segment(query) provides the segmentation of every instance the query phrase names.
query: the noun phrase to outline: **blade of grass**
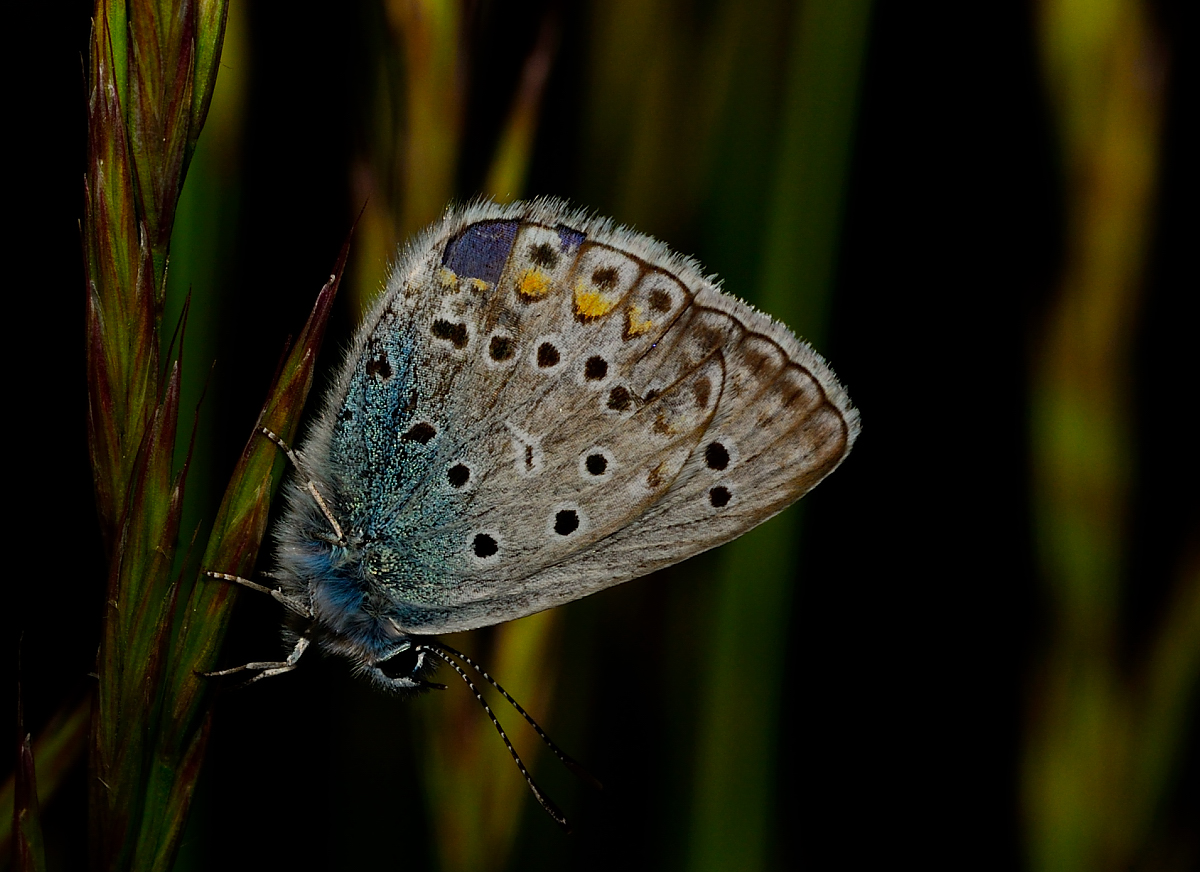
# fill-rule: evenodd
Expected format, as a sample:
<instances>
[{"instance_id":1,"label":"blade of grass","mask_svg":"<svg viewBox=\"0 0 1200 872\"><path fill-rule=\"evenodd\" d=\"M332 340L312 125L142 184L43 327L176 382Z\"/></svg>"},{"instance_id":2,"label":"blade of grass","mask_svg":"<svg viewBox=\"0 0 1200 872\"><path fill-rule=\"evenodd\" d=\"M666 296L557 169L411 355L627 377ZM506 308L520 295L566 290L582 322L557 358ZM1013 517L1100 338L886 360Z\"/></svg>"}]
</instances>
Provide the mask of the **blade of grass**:
<instances>
[{"instance_id":1,"label":"blade of grass","mask_svg":"<svg viewBox=\"0 0 1200 872\"><path fill-rule=\"evenodd\" d=\"M49 804L57 792L68 772L79 760L86 748L91 704L90 698L86 698L60 710L45 727L31 746L39 774L38 795L42 804ZM16 788L15 772L0 787L0 869L5 869L12 855L13 845L13 811Z\"/></svg>"},{"instance_id":2,"label":"blade of grass","mask_svg":"<svg viewBox=\"0 0 1200 872\"><path fill-rule=\"evenodd\" d=\"M1185 555L1171 595L1164 610L1161 626L1152 643L1138 687L1140 693L1141 729L1132 750L1132 808L1137 815L1133 823L1135 843L1146 844L1157 835L1153 829L1174 785L1189 744L1197 738L1193 725L1200 689L1200 554L1194 552Z\"/></svg>"},{"instance_id":3,"label":"blade of grass","mask_svg":"<svg viewBox=\"0 0 1200 872\"><path fill-rule=\"evenodd\" d=\"M388 0L383 7L389 38L380 49L376 106L371 114L373 147L354 169L353 189L366 209L360 224L362 241L355 254L353 296L358 310L365 313L385 282L386 268L395 255L396 245L437 218L453 197L462 129L468 59L463 49L465 4L438 0Z\"/></svg>"},{"instance_id":4,"label":"blade of grass","mask_svg":"<svg viewBox=\"0 0 1200 872\"><path fill-rule=\"evenodd\" d=\"M17 747L13 801L9 820L15 840L12 844L12 857L14 867L22 872L44 872L46 866L35 762L33 754L31 735L25 731L24 710L21 682L18 677L17 688Z\"/></svg>"},{"instance_id":5,"label":"blade of grass","mask_svg":"<svg viewBox=\"0 0 1200 872\"><path fill-rule=\"evenodd\" d=\"M213 670L237 593L235 585L200 579L192 586L174 635L163 693L163 726L148 760L147 791L150 798L145 807L137 853L137 868L166 870L171 867L187 817L211 726L213 681L199 673ZM281 367L227 487L201 562L201 569L250 577L265 533L272 494L285 468L278 449L258 432L263 426L292 443L313 379L316 361L349 251L347 242L303 329Z\"/></svg>"},{"instance_id":6,"label":"blade of grass","mask_svg":"<svg viewBox=\"0 0 1200 872\"><path fill-rule=\"evenodd\" d=\"M561 36L558 18L553 12L544 18L535 46L525 62L515 98L500 138L484 184L484 193L498 202L505 203L519 198L525 189L542 100Z\"/></svg>"},{"instance_id":7,"label":"blade of grass","mask_svg":"<svg viewBox=\"0 0 1200 872\"><path fill-rule=\"evenodd\" d=\"M94 856L102 868L129 869L138 830L138 819L145 800L145 769L153 736L158 727L162 669L170 639L175 587L170 577L178 528L186 466L172 482L171 470L178 413L180 361L174 359L164 396L146 431L126 509L126 519L110 573L98 667L99 682L92 723L92 751L89 763L91 833Z\"/></svg>"},{"instance_id":8,"label":"blade of grass","mask_svg":"<svg viewBox=\"0 0 1200 872\"><path fill-rule=\"evenodd\" d=\"M157 398L158 356L157 318L151 257L136 210L133 180L134 171L119 83L127 75L124 48L125 29L123 13L111 20L104 4L97 4L93 27L90 66L88 173L85 182L84 248L87 271L89 406L88 410L89 444L102 532L107 553L113 552L137 449Z\"/></svg>"},{"instance_id":9,"label":"blade of grass","mask_svg":"<svg viewBox=\"0 0 1200 872\"><path fill-rule=\"evenodd\" d=\"M220 408L222 399L209 362L216 358L222 328L223 292L236 277L229 266L239 237L238 217L241 197L241 154L244 107L247 96L247 72L250 64L246 16L242 3L230 7L221 56L221 75L212 98L201 144L195 149L176 210L164 308L164 324L177 323L185 298L188 302L188 358L201 364L184 369L181 409L197 409L203 396L206 409ZM224 422L206 414L198 418L181 530L190 531L210 523L224 487L225 470L213 468L212 447ZM181 464L189 446L181 441L176 450L176 464Z\"/></svg>"},{"instance_id":10,"label":"blade of grass","mask_svg":"<svg viewBox=\"0 0 1200 872\"><path fill-rule=\"evenodd\" d=\"M739 47L744 43L754 4L723 2L704 15L671 0L622 0L593 6L590 25L592 62L589 74L583 185L585 201L620 220L668 239L676 238L695 216L714 155L712 145L715 128L728 102Z\"/></svg>"},{"instance_id":11,"label":"blade of grass","mask_svg":"<svg viewBox=\"0 0 1200 872\"><path fill-rule=\"evenodd\" d=\"M1154 749L1155 769L1141 773L1137 751L1147 737L1161 742L1180 735L1182 709L1157 698L1151 715L1142 696L1141 662L1131 678L1121 659L1120 599L1127 554L1126 512L1132 476L1129 371L1157 172L1164 82L1161 51L1144 4L1136 0L1089 4L1044 0L1037 9L1043 68L1060 135L1067 201L1067 233L1064 271L1032 361L1032 431L1035 533L1050 616L1050 641L1037 666L1022 777L1027 849L1031 869L1082 870L1133 868L1146 849L1147 827L1164 792L1166 760L1178 759L1179 744Z\"/></svg>"},{"instance_id":12,"label":"blade of grass","mask_svg":"<svg viewBox=\"0 0 1200 872\"><path fill-rule=\"evenodd\" d=\"M181 172L186 174L197 145L200 133L207 119L223 55L228 58L224 50L226 43L225 30L228 19L228 3L223 0L194 0L196 7L196 31L205 36L197 41L194 64L194 78L197 86L193 88L188 129L188 138Z\"/></svg>"},{"instance_id":13,"label":"blade of grass","mask_svg":"<svg viewBox=\"0 0 1200 872\"><path fill-rule=\"evenodd\" d=\"M385 9L397 43L402 47L405 82L405 136L396 154L399 187L397 234L402 240L422 228L440 214L453 193L462 129L467 56L464 50L464 4L439 0L389 0Z\"/></svg>"},{"instance_id":14,"label":"blade of grass","mask_svg":"<svg viewBox=\"0 0 1200 872\"><path fill-rule=\"evenodd\" d=\"M196 37L195 7L190 0L184 0L174 9L151 0L130 0L129 5L129 89L125 104L131 148L136 157L133 167L138 211L151 253L153 265L152 283L160 316L168 250L176 203L182 186L192 110Z\"/></svg>"},{"instance_id":15,"label":"blade of grass","mask_svg":"<svg viewBox=\"0 0 1200 872\"><path fill-rule=\"evenodd\" d=\"M134 861L146 796L147 764L161 723L162 683L178 586L171 577L187 464L172 472L179 403L183 317L164 382L159 369L160 329L170 235L185 168L203 121L219 61L224 2L161 4L138 0L132 4L97 2L90 49L89 148L83 235L88 284L89 437L100 520L109 560L109 575L92 719L89 770L89 827L93 862L97 869L124 869ZM199 91L195 79L197 52L204 59Z\"/></svg>"},{"instance_id":16,"label":"blade of grass","mask_svg":"<svg viewBox=\"0 0 1200 872\"><path fill-rule=\"evenodd\" d=\"M766 869L771 863L777 747L789 738L779 732L779 700L783 682L782 660L802 515L794 507L727 546L722 552L711 644L706 646L704 719L700 726L689 864L692 869ZM758 305L818 342L824 334L835 263L870 12L870 1L808 0L793 20L787 82L781 112L780 138L767 212Z\"/></svg>"},{"instance_id":17,"label":"blade of grass","mask_svg":"<svg viewBox=\"0 0 1200 872\"><path fill-rule=\"evenodd\" d=\"M35 767L31 736L26 732L18 742L17 767L15 772L16 788L12 824L16 839L14 846L14 867L21 872L44 872L46 865ZM23 719L18 715L18 732L23 733Z\"/></svg>"}]
</instances>

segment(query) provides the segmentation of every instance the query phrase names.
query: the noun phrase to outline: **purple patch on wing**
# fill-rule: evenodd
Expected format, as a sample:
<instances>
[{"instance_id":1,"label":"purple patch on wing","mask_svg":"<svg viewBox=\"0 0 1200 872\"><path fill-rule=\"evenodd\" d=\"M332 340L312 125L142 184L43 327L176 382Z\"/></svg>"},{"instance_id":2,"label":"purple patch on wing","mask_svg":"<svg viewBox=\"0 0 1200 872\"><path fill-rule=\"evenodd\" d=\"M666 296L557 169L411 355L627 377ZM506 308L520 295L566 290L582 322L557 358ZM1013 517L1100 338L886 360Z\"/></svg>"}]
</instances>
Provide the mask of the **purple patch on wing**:
<instances>
[{"instance_id":1,"label":"purple patch on wing","mask_svg":"<svg viewBox=\"0 0 1200 872\"><path fill-rule=\"evenodd\" d=\"M498 282L514 242L518 227L517 221L482 221L470 226L448 243L444 252L442 264L461 277L480 279L493 285Z\"/></svg>"},{"instance_id":2,"label":"purple patch on wing","mask_svg":"<svg viewBox=\"0 0 1200 872\"><path fill-rule=\"evenodd\" d=\"M555 227L559 237L562 250L568 253L575 251L586 238L584 234L572 228L560 224Z\"/></svg>"}]
</instances>

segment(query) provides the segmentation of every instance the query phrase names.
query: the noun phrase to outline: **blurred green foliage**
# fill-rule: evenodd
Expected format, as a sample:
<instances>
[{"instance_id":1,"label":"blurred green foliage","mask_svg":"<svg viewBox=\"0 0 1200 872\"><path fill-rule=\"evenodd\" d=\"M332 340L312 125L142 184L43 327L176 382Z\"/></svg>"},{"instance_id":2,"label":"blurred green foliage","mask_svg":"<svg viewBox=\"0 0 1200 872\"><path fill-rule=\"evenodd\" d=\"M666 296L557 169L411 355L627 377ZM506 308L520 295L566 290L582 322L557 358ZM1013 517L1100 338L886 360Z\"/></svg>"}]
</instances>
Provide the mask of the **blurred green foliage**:
<instances>
[{"instance_id":1,"label":"blurred green foliage","mask_svg":"<svg viewBox=\"0 0 1200 872\"><path fill-rule=\"evenodd\" d=\"M1046 0L1037 9L1042 63L1062 154L1066 197L1066 254L1062 278L1035 350L1032 370L1034 509L1040 567L1050 605L1050 633L1034 676L1025 762L1024 798L1030 866L1036 870L1110 870L1173 866L1186 860L1164 843L1155 823L1176 781L1189 738L1190 704L1200 675L1200 567L1191 555L1174 580L1156 633L1131 658L1123 653L1122 586L1138 576L1128 561L1129 507L1134 465L1130 375L1157 194L1166 81L1162 40L1144 4L1131 0L1087 4Z\"/></svg>"}]
</instances>

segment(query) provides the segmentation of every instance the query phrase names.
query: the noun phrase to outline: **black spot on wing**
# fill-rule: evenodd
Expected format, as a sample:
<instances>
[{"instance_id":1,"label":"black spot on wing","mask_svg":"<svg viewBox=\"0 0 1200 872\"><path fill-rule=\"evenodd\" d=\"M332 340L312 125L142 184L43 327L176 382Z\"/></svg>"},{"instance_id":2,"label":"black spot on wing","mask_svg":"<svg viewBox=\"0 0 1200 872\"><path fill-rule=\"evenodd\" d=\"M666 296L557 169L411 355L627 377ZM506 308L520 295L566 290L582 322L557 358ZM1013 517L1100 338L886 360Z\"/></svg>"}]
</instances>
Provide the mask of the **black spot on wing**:
<instances>
[{"instance_id":1,"label":"black spot on wing","mask_svg":"<svg viewBox=\"0 0 1200 872\"><path fill-rule=\"evenodd\" d=\"M584 374L586 379L590 381L595 381L602 380L607 376L608 370L608 363L602 356L595 355L588 358L585 363Z\"/></svg>"},{"instance_id":2,"label":"black spot on wing","mask_svg":"<svg viewBox=\"0 0 1200 872\"><path fill-rule=\"evenodd\" d=\"M408 431L403 434L402 438L408 441L412 441L421 444L427 444L436 434L435 428L427 422L419 422L411 427Z\"/></svg>"},{"instance_id":3,"label":"black spot on wing","mask_svg":"<svg viewBox=\"0 0 1200 872\"><path fill-rule=\"evenodd\" d=\"M560 256L550 244L544 242L530 246L529 253L530 260L538 266L552 270L557 267Z\"/></svg>"},{"instance_id":4,"label":"black spot on wing","mask_svg":"<svg viewBox=\"0 0 1200 872\"><path fill-rule=\"evenodd\" d=\"M711 488L709 492L709 497L711 505L716 508L721 508L725 506L729 503L731 496L730 492L724 485Z\"/></svg>"},{"instance_id":5,"label":"black spot on wing","mask_svg":"<svg viewBox=\"0 0 1200 872\"><path fill-rule=\"evenodd\" d=\"M592 283L597 287L605 291L610 290L616 286L619 280L619 273L614 267L601 267L594 271L592 277Z\"/></svg>"},{"instance_id":6,"label":"black spot on wing","mask_svg":"<svg viewBox=\"0 0 1200 872\"><path fill-rule=\"evenodd\" d=\"M431 327L431 334L437 338L448 341L458 349L464 348L468 341L468 332L465 324L451 322L443 319L439 319L434 321Z\"/></svg>"},{"instance_id":7,"label":"black spot on wing","mask_svg":"<svg viewBox=\"0 0 1200 872\"><path fill-rule=\"evenodd\" d=\"M494 537L485 533L475 535L472 546L474 554L480 558L486 558L494 556L498 551L498 543Z\"/></svg>"},{"instance_id":8,"label":"black spot on wing","mask_svg":"<svg viewBox=\"0 0 1200 872\"><path fill-rule=\"evenodd\" d=\"M578 513L572 509L564 509L556 513L554 527L555 532L559 535L564 536L569 535L577 530L580 524Z\"/></svg>"},{"instance_id":9,"label":"black spot on wing","mask_svg":"<svg viewBox=\"0 0 1200 872\"><path fill-rule=\"evenodd\" d=\"M730 461L730 455L724 445L719 442L713 442L707 446L705 453L706 465L711 469L720 471L726 469Z\"/></svg>"},{"instance_id":10,"label":"black spot on wing","mask_svg":"<svg viewBox=\"0 0 1200 872\"><path fill-rule=\"evenodd\" d=\"M386 382L392 376L392 368L388 360L386 353L381 351L378 355L368 360L365 367L367 375L377 377Z\"/></svg>"},{"instance_id":11,"label":"black spot on wing","mask_svg":"<svg viewBox=\"0 0 1200 872\"><path fill-rule=\"evenodd\" d=\"M607 406L610 409L616 411L626 411L633 405L633 399L628 389L623 386L618 385L610 391Z\"/></svg>"},{"instance_id":12,"label":"black spot on wing","mask_svg":"<svg viewBox=\"0 0 1200 872\"><path fill-rule=\"evenodd\" d=\"M665 313L670 311L671 307L671 299L670 294L660 288L656 288L649 293L649 305L651 310L660 313Z\"/></svg>"}]
</instances>

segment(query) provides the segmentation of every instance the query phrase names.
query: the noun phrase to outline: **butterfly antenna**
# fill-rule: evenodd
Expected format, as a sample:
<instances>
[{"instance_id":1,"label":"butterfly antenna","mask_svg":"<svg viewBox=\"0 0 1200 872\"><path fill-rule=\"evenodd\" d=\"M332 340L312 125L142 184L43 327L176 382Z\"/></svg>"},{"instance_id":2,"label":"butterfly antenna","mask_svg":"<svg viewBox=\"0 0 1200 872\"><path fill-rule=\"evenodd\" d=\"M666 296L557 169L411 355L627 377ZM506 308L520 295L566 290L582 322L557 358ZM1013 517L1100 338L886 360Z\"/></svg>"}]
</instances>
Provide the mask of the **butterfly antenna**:
<instances>
[{"instance_id":1,"label":"butterfly antenna","mask_svg":"<svg viewBox=\"0 0 1200 872\"><path fill-rule=\"evenodd\" d=\"M566 816L544 795L531 776L494 713L475 684L460 665L451 657L449 652L425 643L416 647L417 651L427 651L433 654L451 666L470 689L486 713L508 750L516 765L535 797L549 815L569 833L571 828Z\"/></svg>"},{"instance_id":2,"label":"butterfly antenna","mask_svg":"<svg viewBox=\"0 0 1200 872\"><path fill-rule=\"evenodd\" d=\"M603 784L587 771L583 766L560 749L535 720L487 671L465 654L439 642L438 645L444 653L457 657L466 663L501 694L505 699L526 721L534 730L541 739L570 771L597 790L603 790Z\"/></svg>"}]
</instances>

